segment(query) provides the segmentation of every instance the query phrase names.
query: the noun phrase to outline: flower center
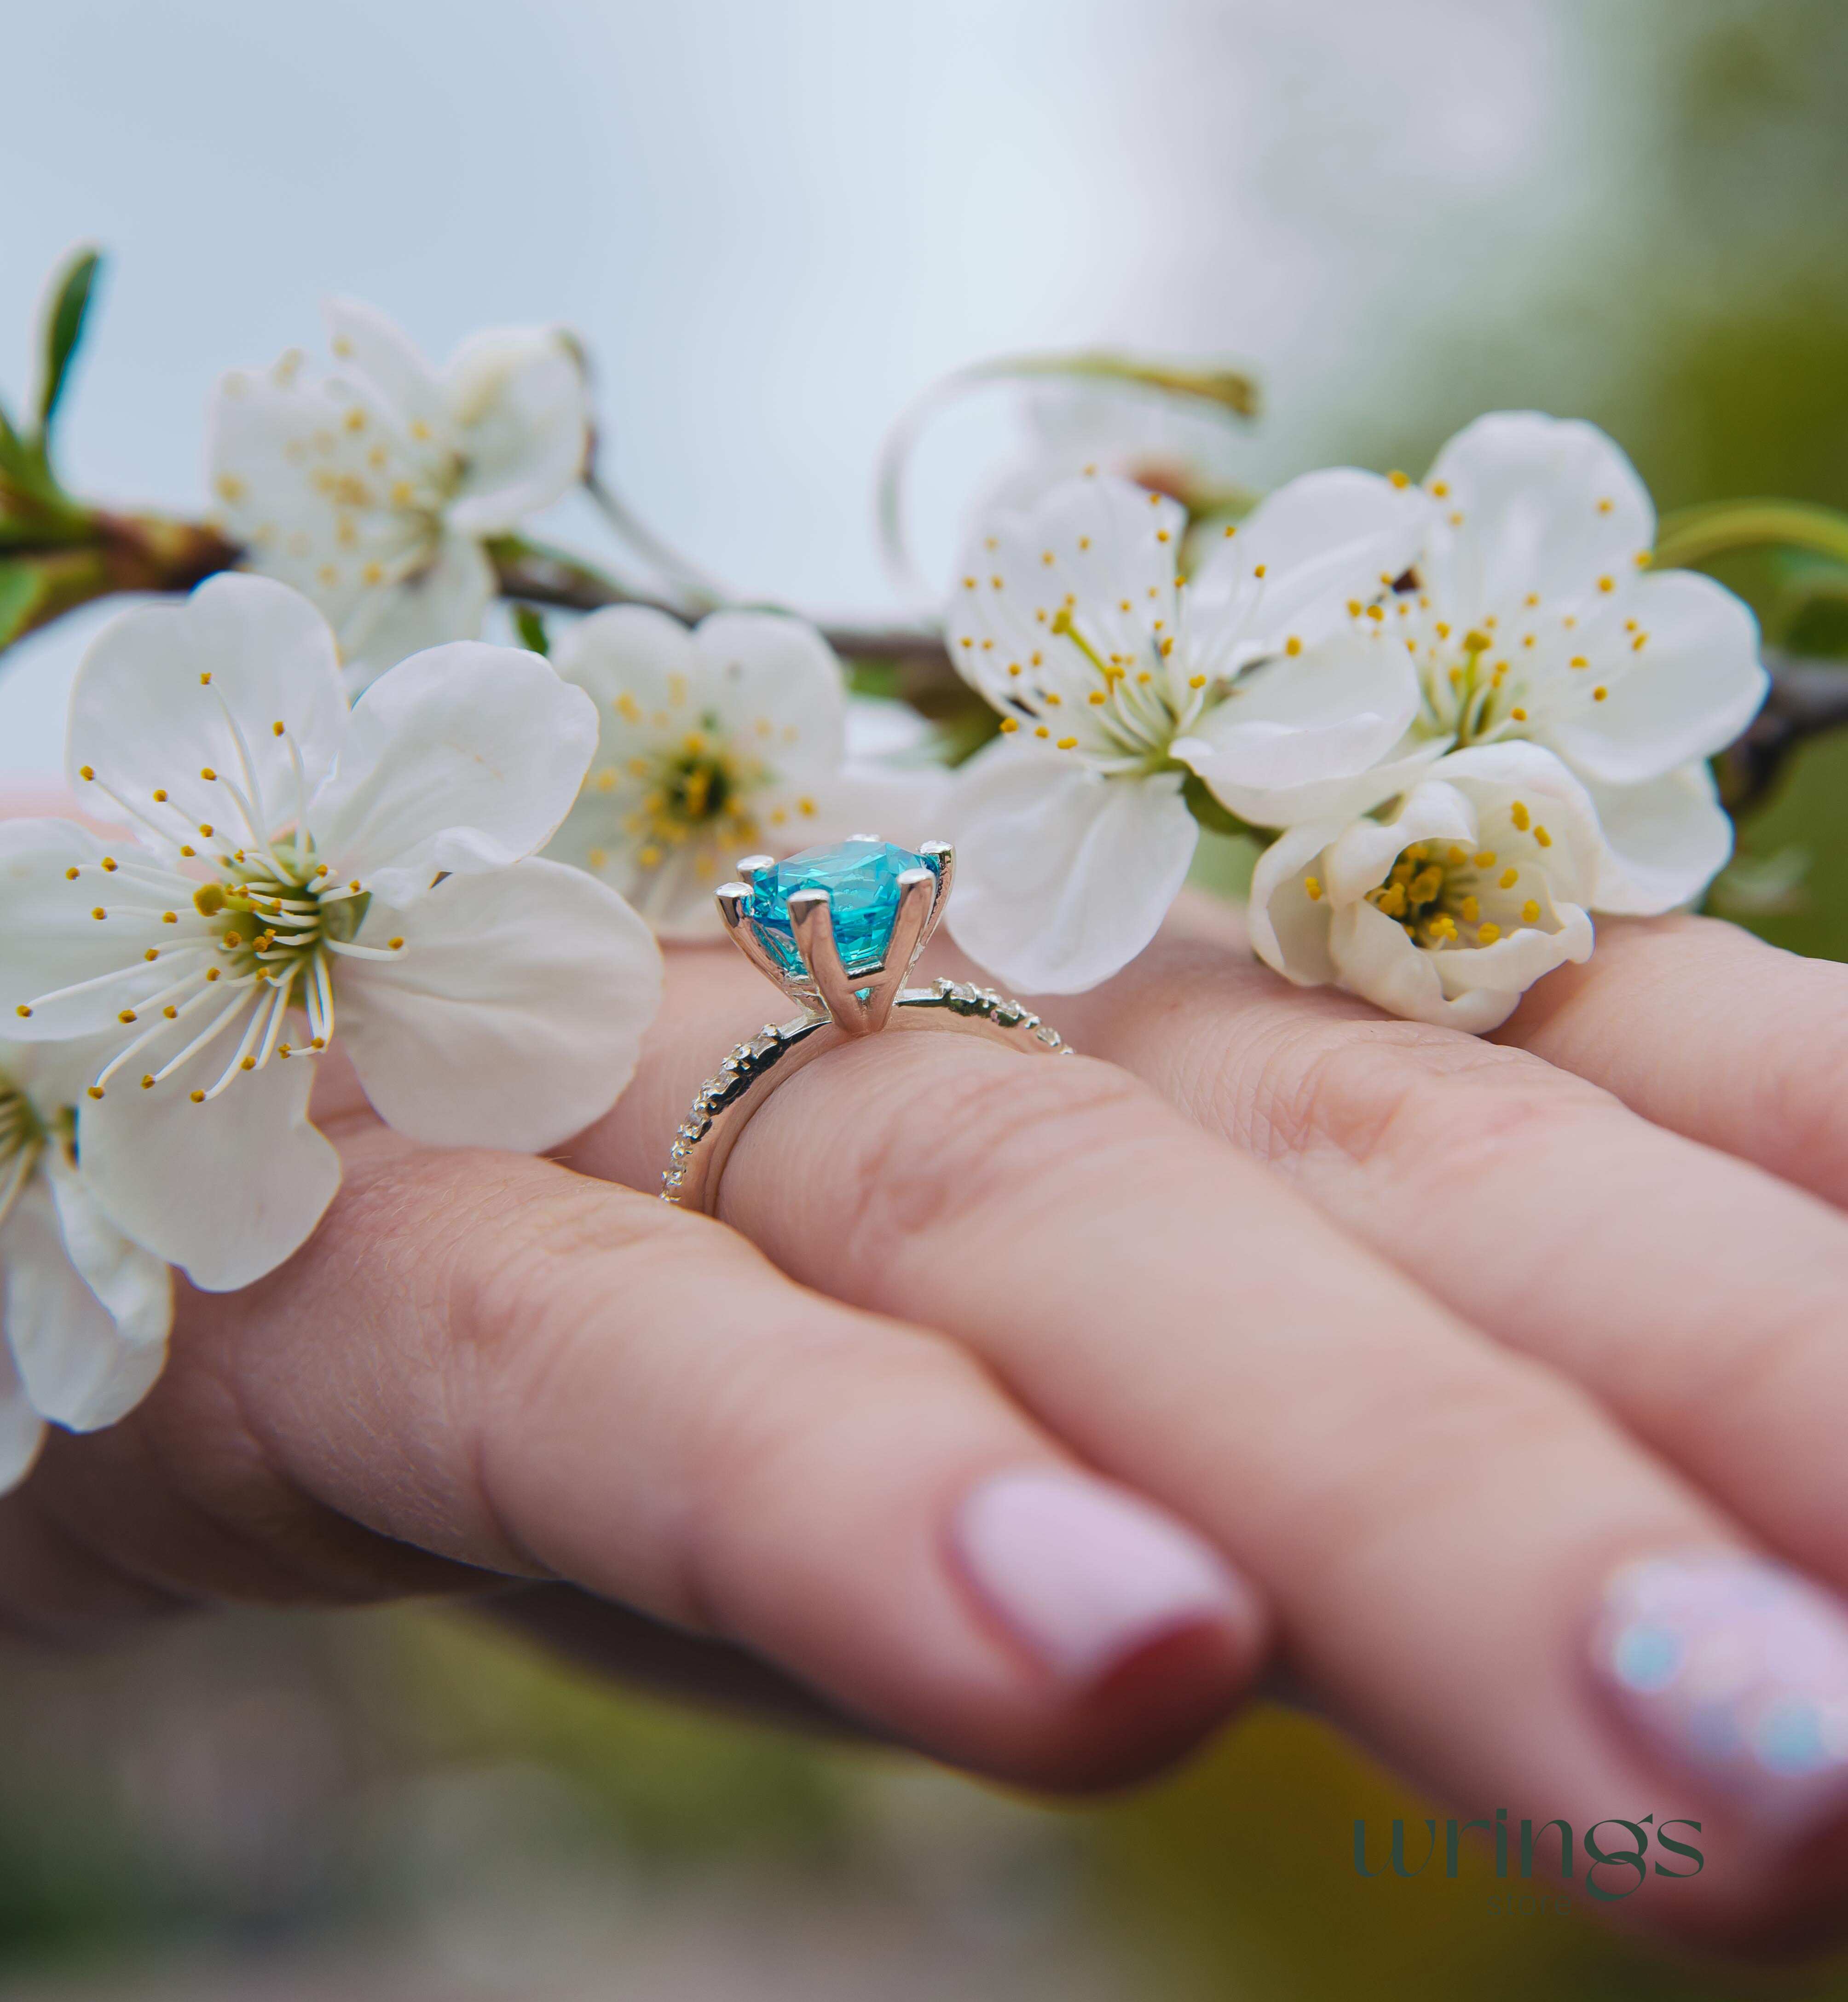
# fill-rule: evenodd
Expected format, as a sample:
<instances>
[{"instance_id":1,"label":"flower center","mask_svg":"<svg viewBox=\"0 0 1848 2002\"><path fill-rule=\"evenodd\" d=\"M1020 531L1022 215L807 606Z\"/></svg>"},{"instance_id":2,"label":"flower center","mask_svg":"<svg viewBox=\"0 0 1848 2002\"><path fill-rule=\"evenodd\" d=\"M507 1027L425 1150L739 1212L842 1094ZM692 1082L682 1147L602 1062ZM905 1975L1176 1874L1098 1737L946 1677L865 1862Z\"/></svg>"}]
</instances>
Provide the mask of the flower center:
<instances>
[{"instance_id":1,"label":"flower center","mask_svg":"<svg viewBox=\"0 0 1848 2002\"><path fill-rule=\"evenodd\" d=\"M312 842L298 849L294 837L284 837L270 845L260 860L228 857L221 878L201 885L193 895L194 908L206 919L225 920L218 943L228 971L236 977L260 978L283 994L282 1005L309 1006L309 993L330 941L346 943L356 935L371 900L356 883L326 886L324 868L313 863Z\"/></svg>"},{"instance_id":2,"label":"flower center","mask_svg":"<svg viewBox=\"0 0 1848 2002\"><path fill-rule=\"evenodd\" d=\"M1543 882L1524 881L1524 871L1491 850L1473 850L1452 841L1414 842L1401 852L1383 882L1365 893L1365 901L1401 926L1416 945L1431 950L1487 946L1519 926L1542 924L1552 913Z\"/></svg>"},{"instance_id":3,"label":"flower center","mask_svg":"<svg viewBox=\"0 0 1848 2002\"><path fill-rule=\"evenodd\" d=\"M720 842L750 844L759 838L757 821L749 807L750 797L772 784L774 775L763 762L741 752L719 729L716 717L706 716L702 726L631 760L630 776L640 785L633 809L625 816L624 831L639 844L636 857L643 867L655 868L671 853L691 842L711 847ZM616 781L614 770L591 781L601 790L611 790Z\"/></svg>"},{"instance_id":4,"label":"flower center","mask_svg":"<svg viewBox=\"0 0 1848 2002\"><path fill-rule=\"evenodd\" d=\"M0 1222L3 1222L30 1175L47 1136L45 1128L26 1097L0 1073Z\"/></svg>"},{"instance_id":5,"label":"flower center","mask_svg":"<svg viewBox=\"0 0 1848 2002\"><path fill-rule=\"evenodd\" d=\"M1086 633L1067 605L1051 616L1046 647L1033 650L1027 663L1009 663L1002 727L1006 733L1030 727L1032 737L1063 751L1081 751L1107 773L1138 773L1161 770L1168 762L1168 745L1194 723L1205 704L1207 677L1198 675L1179 690L1168 664L1177 644L1173 635L1158 630L1141 655L1104 650Z\"/></svg>"},{"instance_id":6,"label":"flower center","mask_svg":"<svg viewBox=\"0 0 1848 2002\"><path fill-rule=\"evenodd\" d=\"M1439 624L1420 662L1425 720L1434 733L1453 737L1459 748L1518 733L1527 718L1521 698L1525 687L1491 631L1477 628L1452 642L1447 627Z\"/></svg>"}]
</instances>

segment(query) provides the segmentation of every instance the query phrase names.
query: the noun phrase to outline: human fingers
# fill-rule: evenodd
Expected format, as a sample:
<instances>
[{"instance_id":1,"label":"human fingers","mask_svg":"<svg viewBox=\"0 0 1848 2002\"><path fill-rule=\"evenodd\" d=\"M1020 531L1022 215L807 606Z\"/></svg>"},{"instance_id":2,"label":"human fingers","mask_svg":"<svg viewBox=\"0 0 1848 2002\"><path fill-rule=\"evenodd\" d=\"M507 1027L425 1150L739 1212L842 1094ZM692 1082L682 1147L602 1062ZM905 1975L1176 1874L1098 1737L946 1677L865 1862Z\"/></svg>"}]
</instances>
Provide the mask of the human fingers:
<instances>
[{"instance_id":1,"label":"human fingers","mask_svg":"<svg viewBox=\"0 0 1848 2002\"><path fill-rule=\"evenodd\" d=\"M124 1596L342 1599L483 1583L486 1573L559 1579L758 1657L866 1727L997 1774L1076 1785L1128 1777L1169 1757L1226 1713L1264 1653L1263 1617L1254 1594L1200 1539L1129 1491L1079 1467L962 1352L927 1332L805 1292L724 1227L540 1160L474 1151L422 1150L358 1114L330 1122L347 1156L344 1187L314 1240L285 1268L243 1293L187 1299L167 1373L144 1407L107 1433L60 1439L0 1518L0 1596L16 1618L33 1618L47 1544L83 1551Z\"/></svg>"},{"instance_id":2,"label":"human fingers","mask_svg":"<svg viewBox=\"0 0 1848 2002\"><path fill-rule=\"evenodd\" d=\"M954 1038L884 1034L828 1053L769 1097L735 1145L720 1191L721 1210L797 1278L874 1311L900 1311L956 1335L997 1369L1016 1397L1086 1458L1198 1524L1273 1596L1293 1666L1341 1715L1417 1777L1453 1799L1509 1805L1510 1812L1600 1815L1652 1792L1726 1830L1729 1857L1703 1884L1700 1917L1760 1910L1784 1851L1836 1799L1700 1765L1686 1744L1598 1690L1585 1664L1611 1578L1640 1558L1706 1576L1748 1547L1740 1527L1658 1461L1568 1380L1492 1345L1316 1213L1277 1175L1191 1127L1121 1072L1097 1062L1037 1062ZM582 1143L585 1164L638 1180L667 1142L635 1107ZM691 955L676 970L657 1068L675 1069L710 982L735 1010L743 992ZM1661 1905L1691 1927L1698 1917L1671 1886Z\"/></svg>"},{"instance_id":3,"label":"human fingers","mask_svg":"<svg viewBox=\"0 0 1848 2002\"><path fill-rule=\"evenodd\" d=\"M1848 1207L1848 968L1777 949L1728 923L1691 916L1602 923L1593 958L1536 985L1498 1038L1604 1086L1647 1118L1760 1166L1842 1206Z\"/></svg>"},{"instance_id":4,"label":"human fingers","mask_svg":"<svg viewBox=\"0 0 1848 2002\"><path fill-rule=\"evenodd\" d=\"M1386 1021L1349 996L1293 990L1249 958L1229 913L1198 910L1109 988L1087 998L1076 1013L1086 1044L1136 1071L1210 1130L1282 1168L1320 1208L1487 1331L1571 1376L1761 1536L1838 1585L1848 1585L1848 1468L1836 1446L1848 1394L1848 1364L1836 1334L1839 1300L1848 1287L1848 1219L1747 1163L1650 1124L1606 1092L1529 1054L1419 1024Z\"/></svg>"}]
</instances>

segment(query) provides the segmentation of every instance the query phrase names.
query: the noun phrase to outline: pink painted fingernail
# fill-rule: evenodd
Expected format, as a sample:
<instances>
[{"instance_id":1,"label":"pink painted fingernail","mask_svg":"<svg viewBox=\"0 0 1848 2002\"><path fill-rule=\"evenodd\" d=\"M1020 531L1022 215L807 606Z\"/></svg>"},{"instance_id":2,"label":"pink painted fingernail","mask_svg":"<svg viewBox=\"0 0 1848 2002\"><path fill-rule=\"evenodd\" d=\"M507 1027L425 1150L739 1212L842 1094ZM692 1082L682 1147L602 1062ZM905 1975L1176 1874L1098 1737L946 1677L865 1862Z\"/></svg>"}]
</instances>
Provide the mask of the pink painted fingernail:
<instances>
[{"instance_id":1,"label":"pink painted fingernail","mask_svg":"<svg viewBox=\"0 0 1848 2002\"><path fill-rule=\"evenodd\" d=\"M1152 1641L1197 1624L1218 1624L1254 1630L1260 1617L1254 1596L1204 1541L1150 1505L1099 1481L1062 1471L1035 1469L1004 1474L986 1481L965 1499L955 1519L953 1541L963 1568L982 1598L1020 1641L1062 1680L1080 1684L1095 1682Z\"/></svg>"},{"instance_id":2,"label":"pink painted fingernail","mask_svg":"<svg viewBox=\"0 0 1848 2002\"><path fill-rule=\"evenodd\" d=\"M1724 1791L1766 1828L1794 1838L1848 1808L1848 1608L1790 1571L1762 1560L1714 1551L1627 1564L1610 1581L1593 1643L1594 1667L1627 1714L1665 1755Z\"/></svg>"}]
</instances>

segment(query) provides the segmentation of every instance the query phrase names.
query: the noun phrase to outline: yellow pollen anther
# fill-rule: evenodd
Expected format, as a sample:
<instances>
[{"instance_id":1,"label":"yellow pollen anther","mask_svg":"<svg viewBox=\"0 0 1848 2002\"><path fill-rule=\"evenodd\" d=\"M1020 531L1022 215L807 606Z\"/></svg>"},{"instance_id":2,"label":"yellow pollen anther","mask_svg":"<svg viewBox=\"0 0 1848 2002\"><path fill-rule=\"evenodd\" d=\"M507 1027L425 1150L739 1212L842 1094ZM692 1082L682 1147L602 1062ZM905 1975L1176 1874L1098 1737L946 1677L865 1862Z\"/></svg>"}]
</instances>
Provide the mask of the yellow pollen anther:
<instances>
[{"instance_id":1,"label":"yellow pollen anther","mask_svg":"<svg viewBox=\"0 0 1848 2002\"><path fill-rule=\"evenodd\" d=\"M1593 701L1602 702L1608 699L1609 692L1607 686L1601 685L1593 688Z\"/></svg>"},{"instance_id":2,"label":"yellow pollen anther","mask_svg":"<svg viewBox=\"0 0 1848 2002\"><path fill-rule=\"evenodd\" d=\"M215 982L221 978L222 969L216 967L210 967L206 970L205 978L207 983Z\"/></svg>"},{"instance_id":3,"label":"yellow pollen anther","mask_svg":"<svg viewBox=\"0 0 1848 2002\"><path fill-rule=\"evenodd\" d=\"M1530 898L1523 903L1521 914L1523 923L1531 926L1538 921L1540 913L1540 908L1537 901Z\"/></svg>"},{"instance_id":4,"label":"yellow pollen anther","mask_svg":"<svg viewBox=\"0 0 1848 2002\"><path fill-rule=\"evenodd\" d=\"M86 764L79 768L79 776L85 781L93 780L95 776L93 768Z\"/></svg>"},{"instance_id":5,"label":"yellow pollen anther","mask_svg":"<svg viewBox=\"0 0 1848 2002\"><path fill-rule=\"evenodd\" d=\"M1517 869L1511 867L1505 870L1498 880L1499 887L1505 890L1513 888L1518 880L1518 872Z\"/></svg>"},{"instance_id":6,"label":"yellow pollen anther","mask_svg":"<svg viewBox=\"0 0 1848 2002\"><path fill-rule=\"evenodd\" d=\"M1091 706L1104 706L1108 699L1107 695L1103 690L1092 690L1086 699Z\"/></svg>"},{"instance_id":7,"label":"yellow pollen anther","mask_svg":"<svg viewBox=\"0 0 1848 2002\"><path fill-rule=\"evenodd\" d=\"M1614 580L1608 576L1601 576L1598 581L1598 587L1601 593L1609 594L1615 589Z\"/></svg>"},{"instance_id":8,"label":"yellow pollen anther","mask_svg":"<svg viewBox=\"0 0 1848 2002\"><path fill-rule=\"evenodd\" d=\"M144 954L145 961L151 963L158 960L159 949L150 947L145 949Z\"/></svg>"},{"instance_id":9,"label":"yellow pollen anther","mask_svg":"<svg viewBox=\"0 0 1848 2002\"><path fill-rule=\"evenodd\" d=\"M1076 748L1078 740L1076 737L1068 736L1057 740L1055 747L1062 750L1069 750Z\"/></svg>"},{"instance_id":10,"label":"yellow pollen anther","mask_svg":"<svg viewBox=\"0 0 1848 2002\"><path fill-rule=\"evenodd\" d=\"M1203 674L1195 674L1189 678L1188 685L1191 689L1198 690L1205 687L1207 684L1207 677Z\"/></svg>"},{"instance_id":11,"label":"yellow pollen anther","mask_svg":"<svg viewBox=\"0 0 1848 2002\"><path fill-rule=\"evenodd\" d=\"M1552 846L1552 839L1548 830L1543 825L1536 825L1534 829L1534 835L1537 844L1543 849Z\"/></svg>"},{"instance_id":12,"label":"yellow pollen anther","mask_svg":"<svg viewBox=\"0 0 1848 2002\"><path fill-rule=\"evenodd\" d=\"M1224 530L1224 539L1229 539L1235 536L1237 532L1236 525L1228 525Z\"/></svg>"},{"instance_id":13,"label":"yellow pollen anther","mask_svg":"<svg viewBox=\"0 0 1848 2002\"><path fill-rule=\"evenodd\" d=\"M210 671L202 671L199 676L200 686L207 686L211 685L213 677Z\"/></svg>"},{"instance_id":14,"label":"yellow pollen anther","mask_svg":"<svg viewBox=\"0 0 1848 2002\"><path fill-rule=\"evenodd\" d=\"M283 721L277 720L272 724L273 736L280 738L285 734L286 726Z\"/></svg>"},{"instance_id":15,"label":"yellow pollen anther","mask_svg":"<svg viewBox=\"0 0 1848 2002\"><path fill-rule=\"evenodd\" d=\"M395 951L402 949L406 941L402 936L391 937L387 942L389 949Z\"/></svg>"},{"instance_id":16,"label":"yellow pollen anther","mask_svg":"<svg viewBox=\"0 0 1848 2002\"><path fill-rule=\"evenodd\" d=\"M1320 901L1323 895L1323 887L1318 878L1312 875L1306 877L1304 884L1306 893L1312 902Z\"/></svg>"},{"instance_id":17,"label":"yellow pollen anther","mask_svg":"<svg viewBox=\"0 0 1848 2002\"><path fill-rule=\"evenodd\" d=\"M65 874L67 881L75 881L78 879L81 872L75 866L67 868Z\"/></svg>"},{"instance_id":18,"label":"yellow pollen anther","mask_svg":"<svg viewBox=\"0 0 1848 2002\"><path fill-rule=\"evenodd\" d=\"M1396 489L1405 489L1410 483L1407 475L1400 470L1396 469L1390 471L1387 476L1390 484Z\"/></svg>"},{"instance_id":19,"label":"yellow pollen anther","mask_svg":"<svg viewBox=\"0 0 1848 2002\"><path fill-rule=\"evenodd\" d=\"M1528 720L1528 713L1524 708L1517 706L1512 709L1509 713L1512 720L1518 722L1524 722Z\"/></svg>"},{"instance_id":20,"label":"yellow pollen anther","mask_svg":"<svg viewBox=\"0 0 1848 2002\"><path fill-rule=\"evenodd\" d=\"M30 1019L33 1012L30 1006L23 1003L16 1005L16 1013L20 1019Z\"/></svg>"},{"instance_id":21,"label":"yellow pollen anther","mask_svg":"<svg viewBox=\"0 0 1848 2002\"><path fill-rule=\"evenodd\" d=\"M1016 719L1010 717L1004 717L1000 720L999 728L1002 734L1009 734L1018 731L1020 726Z\"/></svg>"},{"instance_id":22,"label":"yellow pollen anther","mask_svg":"<svg viewBox=\"0 0 1848 2002\"><path fill-rule=\"evenodd\" d=\"M1530 816L1529 810L1524 803L1518 800L1512 803L1510 814L1512 823L1518 831L1525 832L1530 825Z\"/></svg>"},{"instance_id":23,"label":"yellow pollen anther","mask_svg":"<svg viewBox=\"0 0 1848 2002\"><path fill-rule=\"evenodd\" d=\"M100 1100L104 1097L104 1090L100 1086L92 1085L88 1088L88 1096L93 1100Z\"/></svg>"},{"instance_id":24,"label":"yellow pollen anther","mask_svg":"<svg viewBox=\"0 0 1848 2002\"><path fill-rule=\"evenodd\" d=\"M1292 635L1286 638L1285 651L1291 657L1299 655L1302 650L1302 643L1299 637Z\"/></svg>"},{"instance_id":25,"label":"yellow pollen anther","mask_svg":"<svg viewBox=\"0 0 1848 2002\"><path fill-rule=\"evenodd\" d=\"M162 1014L168 1020L176 1020L178 1010L176 1005L169 1003L162 1008Z\"/></svg>"},{"instance_id":26,"label":"yellow pollen anther","mask_svg":"<svg viewBox=\"0 0 1848 2002\"><path fill-rule=\"evenodd\" d=\"M1044 724L1036 726L1034 734L1038 739L1048 739L1050 736L1050 731Z\"/></svg>"},{"instance_id":27,"label":"yellow pollen anther","mask_svg":"<svg viewBox=\"0 0 1848 2002\"><path fill-rule=\"evenodd\" d=\"M106 916L106 912L103 907L99 906L93 909L91 914L94 920L103 920Z\"/></svg>"},{"instance_id":28,"label":"yellow pollen anther","mask_svg":"<svg viewBox=\"0 0 1848 2002\"><path fill-rule=\"evenodd\" d=\"M204 1103L205 1093L201 1089L194 1089L189 1094L190 1101L195 1104Z\"/></svg>"},{"instance_id":29,"label":"yellow pollen anther","mask_svg":"<svg viewBox=\"0 0 1848 2002\"><path fill-rule=\"evenodd\" d=\"M1478 943L1484 945L1491 944L1501 935L1499 927L1491 921L1480 925L1477 931Z\"/></svg>"},{"instance_id":30,"label":"yellow pollen anther","mask_svg":"<svg viewBox=\"0 0 1848 2002\"><path fill-rule=\"evenodd\" d=\"M1433 482L1431 490L1434 497L1441 499L1446 498L1450 490L1447 483L1442 481Z\"/></svg>"},{"instance_id":31,"label":"yellow pollen anther","mask_svg":"<svg viewBox=\"0 0 1848 2002\"><path fill-rule=\"evenodd\" d=\"M1597 511L1602 515L1608 514L1613 511L1613 503L1609 498L1600 498L1597 503Z\"/></svg>"},{"instance_id":32,"label":"yellow pollen anther","mask_svg":"<svg viewBox=\"0 0 1848 2002\"><path fill-rule=\"evenodd\" d=\"M1254 578L1261 580L1267 575L1267 566L1262 563L1254 566L1253 573Z\"/></svg>"}]
</instances>

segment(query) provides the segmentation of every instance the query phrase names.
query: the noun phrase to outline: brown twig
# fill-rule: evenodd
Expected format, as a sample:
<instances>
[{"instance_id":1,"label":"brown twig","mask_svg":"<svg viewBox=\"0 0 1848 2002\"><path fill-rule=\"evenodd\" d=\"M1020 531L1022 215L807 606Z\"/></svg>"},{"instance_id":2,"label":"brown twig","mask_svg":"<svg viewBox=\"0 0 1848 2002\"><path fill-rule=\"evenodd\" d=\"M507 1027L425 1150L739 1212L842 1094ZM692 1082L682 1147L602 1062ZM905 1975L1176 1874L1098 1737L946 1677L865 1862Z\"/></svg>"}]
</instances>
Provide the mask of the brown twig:
<instances>
[{"instance_id":1,"label":"brown twig","mask_svg":"<svg viewBox=\"0 0 1848 2002\"><path fill-rule=\"evenodd\" d=\"M1771 677L1771 689L1765 704L1745 733L1719 756L1717 765L1722 798L1735 815L1764 804L1793 754L1806 741L1848 725L1848 664L1813 660L1766 649L1763 657Z\"/></svg>"}]
</instances>

